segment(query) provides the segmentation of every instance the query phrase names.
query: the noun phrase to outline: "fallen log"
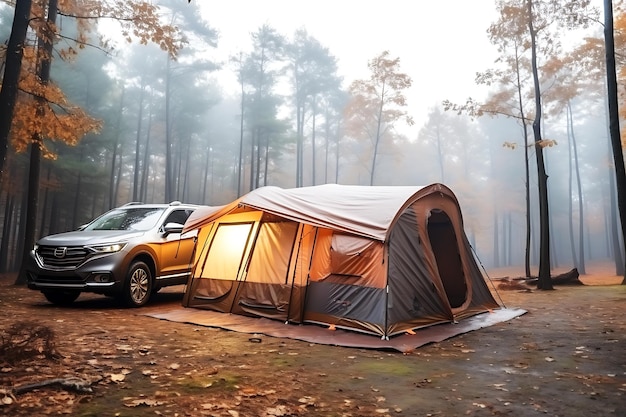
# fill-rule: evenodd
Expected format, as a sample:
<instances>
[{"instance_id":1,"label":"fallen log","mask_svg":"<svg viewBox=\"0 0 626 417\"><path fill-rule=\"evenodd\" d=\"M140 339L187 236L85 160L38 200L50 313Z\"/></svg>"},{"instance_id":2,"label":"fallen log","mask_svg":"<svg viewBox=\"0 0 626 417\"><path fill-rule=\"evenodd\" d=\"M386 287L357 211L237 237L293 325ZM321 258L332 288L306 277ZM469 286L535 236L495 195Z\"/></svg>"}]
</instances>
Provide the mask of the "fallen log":
<instances>
[{"instance_id":1,"label":"fallen log","mask_svg":"<svg viewBox=\"0 0 626 417\"><path fill-rule=\"evenodd\" d=\"M552 276L551 279L553 285L584 285L584 283L579 280L579 273L576 267L569 271L564 273ZM523 280L529 285L536 285L538 281L538 277L530 277Z\"/></svg>"},{"instance_id":2,"label":"fallen log","mask_svg":"<svg viewBox=\"0 0 626 417\"><path fill-rule=\"evenodd\" d=\"M73 391L79 393L92 393L91 382L78 378L55 378L33 383L20 385L12 387L9 391L14 395L18 395L38 389L46 387L57 387L69 391Z\"/></svg>"}]
</instances>

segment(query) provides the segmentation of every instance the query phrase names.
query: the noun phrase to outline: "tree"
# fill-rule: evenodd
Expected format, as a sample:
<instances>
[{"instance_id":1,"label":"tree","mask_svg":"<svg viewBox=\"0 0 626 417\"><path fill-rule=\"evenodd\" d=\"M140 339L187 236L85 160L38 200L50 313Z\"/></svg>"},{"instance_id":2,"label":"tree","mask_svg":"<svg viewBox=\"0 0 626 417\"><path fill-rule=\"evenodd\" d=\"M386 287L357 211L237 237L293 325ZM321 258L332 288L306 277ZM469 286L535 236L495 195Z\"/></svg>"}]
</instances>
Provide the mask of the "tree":
<instances>
[{"instance_id":1,"label":"tree","mask_svg":"<svg viewBox=\"0 0 626 417\"><path fill-rule=\"evenodd\" d=\"M433 146L436 151L436 158L439 168L439 182L446 183L445 170L445 160L444 143L449 136L452 136L450 129L450 120L442 113L440 108L436 107L430 111L427 121L424 126L420 131L418 135L418 140Z\"/></svg>"},{"instance_id":2,"label":"tree","mask_svg":"<svg viewBox=\"0 0 626 417\"><path fill-rule=\"evenodd\" d=\"M620 134L617 78L615 60L615 49L613 31L613 21L612 2L609 0L605 0L604 11L605 9L605 28L604 32L605 36L606 58L607 84L610 123L609 127L615 167L618 198L618 207L620 216L622 231L622 238L626 245L626 170L624 164L624 159ZM622 283L626 286L626 271Z\"/></svg>"},{"instance_id":3,"label":"tree","mask_svg":"<svg viewBox=\"0 0 626 417\"><path fill-rule=\"evenodd\" d=\"M82 1L71 0L62 4L60 14L67 16L80 16L79 21L82 30L76 40L76 46L60 53L61 57L66 57L89 45L86 34L95 20L109 17L116 19L121 25L122 33L130 42L132 38L131 33L142 43L155 42L175 56L178 47L173 40L173 36L177 31L176 27L159 24L158 7L144 2L109 3L94 0ZM41 1L23 0L17 0L15 6L15 12L10 39L7 50L7 58L2 86L0 93L0 124L0 179L2 174L7 152L15 107L17 101L18 81L21 73L22 59L28 45L25 43L29 22L39 35L43 29L45 20L41 13L47 3L40 5ZM31 5L37 6L31 11Z\"/></svg>"},{"instance_id":4,"label":"tree","mask_svg":"<svg viewBox=\"0 0 626 417\"><path fill-rule=\"evenodd\" d=\"M267 185L270 160L270 151L280 148L280 137L286 128L286 124L277 118L279 104L281 100L274 92L279 76L284 73L283 63L285 43L285 38L269 25L262 25L257 31L251 34L253 45L252 52L246 56L240 76L244 83L244 92L249 99L247 103L246 126L250 136L250 166L249 191L263 185ZM263 177L261 168L263 165Z\"/></svg>"},{"instance_id":5,"label":"tree","mask_svg":"<svg viewBox=\"0 0 626 417\"><path fill-rule=\"evenodd\" d=\"M412 86L412 80L410 76L400 72L400 58L390 58L389 51L385 51L367 64L372 76L367 80L356 80L349 87L352 99L346 111L347 115L346 130L356 138L368 138L372 143L372 156L370 168L370 185L374 185L376 161L381 142L393 133L394 124L400 120L404 120L407 125L413 125L413 120L404 109L407 105L404 91Z\"/></svg>"},{"instance_id":6,"label":"tree","mask_svg":"<svg viewBox=\"0 0 626 417\"><path fill-rule=\"evenodd\" d=\"M553 289L550 274L550 230L547 177L543 152L544 148L553 144L551 140L545 140L542 135L543 109L542 82L550 78L556 69L547 65L540 67L539 62L548 62L551 57L557 56L560 50L559 35L563 29L586 28L593 19L594 13L587 0L580 1L564 0L500 0L497 6L501 18L489 29L493 40L498 38L502 46L498 49L502 53L511 47L514 52L508 62L513 62L517 76L514 83L518 85L518 93L520 114L524 127L526 125L522 110L524 109L522 84L521 69L529 75L530 95L533 103L531 116L527 118L532 121L532 130L534 138L533 147L536 158L540 220L540 251L538 289ZM466 111L476 115L501 113L499 109L481 106L470 100L465 106L454 107L448 104L448 108ZM527 254L529 251L529 234L527 234Z\"/></svg>"},{"instance_id":7,"label":"tree","mask_svg":"<svg viewBox=\"0 0 626 417\"><path fill-rule=\"evenodd\" d=\"M321 101L338 91L341 81L337 74L337 65L336 58L324 47L307 33L305 29L298 29L295 34L294 39L286 49L290 61L291 81L293 87L296 118L296 187L303 187L304 141L305 134L304 130L307 116L311 117L313 127L311 133L311 147L312 163L311 184L316 185L316 118L320 110Z\"/></svg>"},{"instance_id":8,"label":"tree","mask_svg":"<svg viewBox=\"0 0 626 417\"><path fill-rule=\"evenodd\" d=\"M177 0L168 0L163 3L170 9L170 25L179 24L187 28L185 36L178 39L181 45L185 45L176 58L168 54L165 69L165 122L166 126L165 135L165 201L180 199L180 178L177 174L181 168L180 164L183 153L181 145L181 137L176 128L185 128L184 124L177 124L176 121L181 114L176 114L180 104L174 101L178 87L182 82L189 86L190 78L198 77L204 73L213 71L219 68L217 64L208 58L207 49L217 46L217 32L202 19L197 5L188 7Z\"/></svg>"},{"instance_id":9,"label":"tree","mask_svg":"<svg viewBox=\"0 0 626 417\"><path fill-rule=\"evenodd\" d=\"M473 117L480 117L486 114L493 117L502 116L516 119L522 128L521 133L524 153L525 201L526 207L525 272L527 277L531 277L530 264L530 251L531 239L530 182L529 151L531 147L528 142L529 135L528 128L532 121L533 113L528 107L527 97L532 97L532 93L528 89L528 81L530 77L530 62L527 54L529 45L526 41L526 31L523 22L512 26L511 22L519 21L519 17L523 12L522 7L512 7L502 1L498 7L501 17L488 28L488 35L491 43L495 45L500 55L495 62L499 66L476 75L476 84L496 87L483 104L470 99L463 105L457 105L448 101L444 101L444 109L468 114ZM503 138L504 146L513 149L517 148L516 140L512 137Z\"/></svg>"},{"instance_id":10,"label":"tree","mask_svg":"<svg viewBox=\"0 0 626 417\"><path fill-rule=\"evenodd\" d=\"M25 40L29 22L32 0L16 0L15 7L15 11L10 38L7 47L6 59L0 92L0 181L2 180L9 143L9 135L11 128L11 122L13 115L18 93L18 84L22 63L22 59L25 48Z\"/></svg>"},{"instance_id":11,"label":"tree","mask_svg":"<svg viewBox=\"0 0 626 417\"><path fill-rule=\"evenodd\" d=\"M32 111L25 123L35 121L34 125L19 124L27 137L32 137L30 145L30 157L27 199L25 214L25 232L22 259L27 257L35 239L36 221L38 210L39 176L40 172L40 152L46 149L43 141L45 137L50 137L51 133L43 134L51 125L44 126L42 121L52 119L49 115L51 111L50 103L55 103L63 104L57 99L63 96L57 96L56 102L51 94L56 90L47 89L50 78L51 59L54 35L56 28L57 0L48 0L46 24L39 34L36 54L38 65L36 76L38 83L32 83L35 90L35 99L28 103ZM60 129L70 135L75 133L81 136L90 131L96 131L99 127L99 123L89 117L85 117L79 112L74 112L71 118L64 118L67 124ZM24 262L16 283L20 284L26 282L26 273ZM27 107L20 112L20 116L26 115L29 109ZM21 138L18 127L17 137ZM61 115L56 120L61 120Z\"/></svg>"}]
</instances>

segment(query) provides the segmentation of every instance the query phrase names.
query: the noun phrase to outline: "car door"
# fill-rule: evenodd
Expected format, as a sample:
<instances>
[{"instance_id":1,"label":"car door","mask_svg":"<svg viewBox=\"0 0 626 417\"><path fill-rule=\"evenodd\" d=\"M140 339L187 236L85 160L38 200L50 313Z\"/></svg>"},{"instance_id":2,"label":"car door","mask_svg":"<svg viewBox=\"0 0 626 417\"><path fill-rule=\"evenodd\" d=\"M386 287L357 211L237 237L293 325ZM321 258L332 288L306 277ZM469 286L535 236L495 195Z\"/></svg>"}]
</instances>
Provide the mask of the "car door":
<instances>
[{"instance_id":1,"label":"car door","mask_svg":"<svg viewBox=\"0 0 626 417\"><path fill-rule=\"evenodd\" d=\"M169 233L162 231L162 239L160 247L158 259L159 270L157 274L157 279L160 285L168 285L186 282L190 272L191 261L197 234L197 230L193 230L183 234L171 232ZM188 209L176 209L171 212L162 224L162 230L165 225L172 223L183 225L193 210Z\"/></svg>"}]
</instances>

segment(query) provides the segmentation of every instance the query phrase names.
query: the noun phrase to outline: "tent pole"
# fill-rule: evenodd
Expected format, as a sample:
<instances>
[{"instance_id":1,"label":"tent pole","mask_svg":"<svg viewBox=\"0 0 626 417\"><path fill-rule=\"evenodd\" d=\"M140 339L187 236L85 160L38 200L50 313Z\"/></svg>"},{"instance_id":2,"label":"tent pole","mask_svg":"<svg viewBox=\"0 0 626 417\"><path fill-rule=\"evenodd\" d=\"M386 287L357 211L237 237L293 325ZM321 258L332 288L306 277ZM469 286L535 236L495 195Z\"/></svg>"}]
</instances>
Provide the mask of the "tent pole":
<instances>
[{"instance_id":1,"label":"tent pole","mask_svg":"<svg viewBox=\"0 0 626 417\"><path fill-rule=\"evenodd\" d=\"M388 318L389 296L389 282L388 259L389 241L385 242L385 246L384 255L382 261L384 265L387 260L386 276L387 284L386 282L385 301L385 310L384 329L383 334L381 338L383 340L389 340L388 332Z\"/></svg>"}]
</instances>

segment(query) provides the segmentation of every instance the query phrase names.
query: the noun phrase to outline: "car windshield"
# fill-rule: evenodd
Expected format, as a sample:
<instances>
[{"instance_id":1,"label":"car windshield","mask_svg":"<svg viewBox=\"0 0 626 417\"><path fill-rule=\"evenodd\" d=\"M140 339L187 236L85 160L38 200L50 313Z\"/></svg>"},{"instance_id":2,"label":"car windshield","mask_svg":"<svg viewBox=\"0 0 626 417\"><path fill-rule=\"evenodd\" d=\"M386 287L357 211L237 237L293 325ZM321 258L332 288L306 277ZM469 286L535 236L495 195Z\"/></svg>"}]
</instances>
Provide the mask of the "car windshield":
<instances>
[{"instance_id":1,"label":"car windshield","mask_svg":"<svg viewBox=\"0 0 626 417\"><path fill-rule=\"evenodd\" d=\"M109 211L86 226L84 230L128 230L145 231L155 227L165 208L147 208L132 208L116 209Z\"/></svg>"}]
</instances>

